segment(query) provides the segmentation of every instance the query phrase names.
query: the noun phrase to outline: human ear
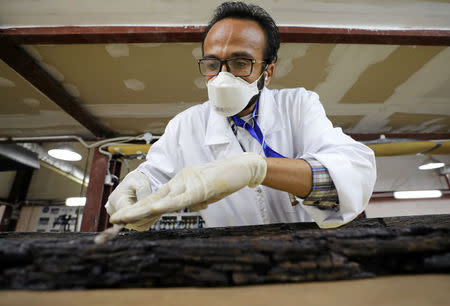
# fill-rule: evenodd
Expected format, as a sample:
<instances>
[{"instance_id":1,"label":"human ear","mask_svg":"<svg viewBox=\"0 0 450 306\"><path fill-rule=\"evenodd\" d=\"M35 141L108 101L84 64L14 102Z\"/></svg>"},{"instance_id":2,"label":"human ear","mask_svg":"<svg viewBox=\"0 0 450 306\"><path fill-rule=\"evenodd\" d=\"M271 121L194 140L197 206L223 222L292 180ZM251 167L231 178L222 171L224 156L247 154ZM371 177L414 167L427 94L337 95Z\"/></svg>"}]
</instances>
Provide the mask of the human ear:
<instances>
[{"instance_id":1,"label":"human ear","mask_svg":"<svg viewBox=\"0 0 450 306\"><path fill-rule=\"evenodd\" d=\"M269 84L274 72L275 67L274 63L272 63L268 65L264 73L265 73L265 86L267 87Z\"/></svg>"}]
</instances>

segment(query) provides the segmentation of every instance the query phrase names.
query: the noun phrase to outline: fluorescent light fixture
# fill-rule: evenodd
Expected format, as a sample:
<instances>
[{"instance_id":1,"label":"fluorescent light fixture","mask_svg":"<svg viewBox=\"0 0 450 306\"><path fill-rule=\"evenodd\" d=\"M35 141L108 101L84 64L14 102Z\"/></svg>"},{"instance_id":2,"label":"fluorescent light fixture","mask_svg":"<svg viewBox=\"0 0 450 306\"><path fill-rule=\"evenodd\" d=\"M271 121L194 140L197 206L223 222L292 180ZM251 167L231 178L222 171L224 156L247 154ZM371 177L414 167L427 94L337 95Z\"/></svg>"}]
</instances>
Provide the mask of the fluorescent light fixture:
<instances>
[{"instance_id":1,"label":"fluorescent light fixture","mask_svg":"<svg viewBox=\"0 0 450 306\"><path fill-rule=\"evenodd\" d=\"M420 171L421 170L428 170L440 168L445 166L445 164L441 162L432 162L419 166Z\"/></svg>"},{"instance_id":2,"label":"fluorescent light fixture","mask_svg":"<svg viewBox=\"0 0 450 306\"><path fill-rule=\"evenodd\" d=\"M397 191L393 192L393 195L395 199L406 199L425 198L438 198L442 196L442 192L439 190L417 190L415 191Z\"/></svg>"},{"instance_id":3,"label":"fluorescent light fixture","mask_svg":"<svg viewBox=\"0 0 450 306\"><path fill-rule=\"evenodd\" d=\"M420 170L428 170L437 169L445 166L445 163L441 162L430 156L431 157L426 158L422 164L417 168Z\"/></svg>"},{"instance_id":4,"label":"fluorescent light fixture","mask_svg":"<svg viewBox=\"0 0 450 306\"><path fill-rule=\"evenodd\" d=\"M82 159L81 155L74 151L66 149L50 149L48 152L49 155L57 159L68 161L78 161Z\"/></svg>"},{"instance_id":5,"label":"fluorescent light fixture","mask_svg":"<svg viewBox=\"0 0 450 306\"><path fill-rule=\"evenodd\" d=\"M71 197L66 199L65 204L67 206L85 206L86 201L86 197Z\"/></svg>"}]
</instances>

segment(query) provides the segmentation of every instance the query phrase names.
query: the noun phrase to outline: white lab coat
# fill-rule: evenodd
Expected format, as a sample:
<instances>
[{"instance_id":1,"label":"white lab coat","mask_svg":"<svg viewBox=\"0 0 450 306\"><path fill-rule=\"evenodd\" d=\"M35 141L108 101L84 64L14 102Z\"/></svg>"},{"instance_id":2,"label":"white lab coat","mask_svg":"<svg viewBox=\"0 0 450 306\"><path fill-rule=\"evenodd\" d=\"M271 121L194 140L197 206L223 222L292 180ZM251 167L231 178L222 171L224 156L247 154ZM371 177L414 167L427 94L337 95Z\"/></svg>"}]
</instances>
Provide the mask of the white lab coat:
<instances>
[{"instance_id":1,"label":"white lab coat","mask_svg":"<svg viewBox=\"0 0 450 306\"><path fill-rule=\"evenodd\" d=\"M263 89L260 100L258 123L265 136L266 143L275 151L288 158L300 158L310 156L321 162L328 170L337 189L340 206L339 211L323 210L313 206L300 205L292 206L287 192L276 190L262 185L253 189L247 187L209 206L200 212L208 227L248 225L291 222L307 222L314 221L322 228L334 227L347 223L364 211L373 190L376 177L375 158L372 150L344 134L340 128L334 128L326 116L317 94L303 88L276 90ZM212 111L209 102L190 108L174 117L167 126L164 135L150 148L146 161L137 169L147 175L151 182L153 192L165 183L186 166L197 165L241 154L243 150L232 130L227 118L219 115Z\"/></svg>"}]
</instances>

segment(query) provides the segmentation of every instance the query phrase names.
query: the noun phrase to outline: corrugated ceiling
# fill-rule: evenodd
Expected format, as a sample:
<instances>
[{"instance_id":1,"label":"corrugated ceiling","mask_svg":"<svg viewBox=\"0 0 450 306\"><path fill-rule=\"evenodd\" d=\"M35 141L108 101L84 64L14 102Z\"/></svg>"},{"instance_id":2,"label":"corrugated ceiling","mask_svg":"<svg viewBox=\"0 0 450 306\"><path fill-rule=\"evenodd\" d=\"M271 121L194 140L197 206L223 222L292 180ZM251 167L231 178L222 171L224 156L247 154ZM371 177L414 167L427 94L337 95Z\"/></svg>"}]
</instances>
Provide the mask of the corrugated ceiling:
<instances>
[{"instance_id":1,"label":"corrugated ceiling","mask_svg":"<svg viewBox=\"0 0 450 306\"><path fill-rule=\"evenodd\" d=\"M271 88L302 87L318 92L327 112L334 124L352 133L393 133L426 132L444 133L450 131L450 51L449 47L431 46L348 45L290 43L282 45ZM84 45L33 45L24 46L31 56L72 94L78 98L95 115L111 128L124 134L133 134L149 131L155 134L162 133L169 119L188 107L206 100L207 96L204 82L198 73L196 61L201 55L200 43L169 43L165 44L106 44ZM1 136L76 134L89 135L87 131L5 64L0 64L0 96L2 100L0 131Z\"/></svg>"},{"instance_id":2,"label":"corrugated ceiling","mask_svg":"<svg viewBox=\"0 0 450 306\"><path fill-rule=\"evenodd\" d=\"M332 123L351 133L450 133L450 49L442 46L416 46L284 43L281 47L275 75L270 88L303 87L318 92ZM195 60L201 56L200 43L166 43L162 44L116 44L24 45L25 50L70 93L107 126L123 134L135 134L147 131L157 134L162 133L166 124L174 115L192 105L205 101L207 97L203 79L199 76ZM180 25L205 24L220 1L128 1L84 0L75 2L69 1L39 0L34 1L20 0L12 1L0 0L0 28L44 26L131 25ZM450 29L450 1L370 0L301 0L275 1L263 0L254 2L265 8L280 25L383 29ZM75 134L89 137L93 135L3 62L0 62L0 136L27 136Z\"/></svg>"}]
</instances>

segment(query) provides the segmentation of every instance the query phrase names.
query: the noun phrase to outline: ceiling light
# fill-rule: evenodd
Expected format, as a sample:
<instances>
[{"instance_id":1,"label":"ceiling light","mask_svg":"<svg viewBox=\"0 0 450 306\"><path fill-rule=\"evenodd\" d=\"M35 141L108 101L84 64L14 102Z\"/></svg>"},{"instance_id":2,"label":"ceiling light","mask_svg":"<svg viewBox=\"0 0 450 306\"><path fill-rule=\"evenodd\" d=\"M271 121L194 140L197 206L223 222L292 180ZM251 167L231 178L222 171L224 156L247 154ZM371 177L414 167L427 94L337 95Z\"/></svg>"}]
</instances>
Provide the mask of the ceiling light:
<instances>
[{"instance_id":1,"label":"ceiling light","mask_svg":"<svg viewBox=\"0 0 450 306\"><path fill-rule=\"evenodd\" d=\"M442 196L442 192L439 190L417 190L415 191L399 191L393 192L393 195L395 199L406 199L425 198L438 198Z\"/></svg>"},{"instance_id":2,"label":"ceiling light","mask_svg":"<svg viewBox=\"0 0 450 306\"><path fill-rule=\"evenodd\" d=\"M57 159L68 161L78 161L82 159L81 155L75 151L72 147L68 145L63 146L48 150L48 154L52 157L53 157Z\"/></svg>"},{"instance_id":3,"label":"ceiling light","mask_svg":"<svg viewBox=\"0 0 450 306\"><path fill-rule=\"evenodd\" d=\"M65 204L67 206L85 206L86 201L86 197L71 197L66 199Z\"/></svg>"},{"instance_id":4,"label":"ceiling light","mask_svg":"<svg viewBox=\"0 0 450 306\"><path fill-rule=\"evenodd\" d=\"M430 156L426 158L418 168L420 170L430 170L440 168L445 166L445 163L441 162L434 158Z\"/></svg>"}]
</instances>

